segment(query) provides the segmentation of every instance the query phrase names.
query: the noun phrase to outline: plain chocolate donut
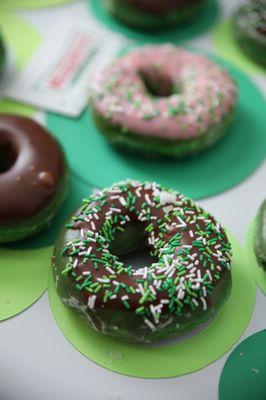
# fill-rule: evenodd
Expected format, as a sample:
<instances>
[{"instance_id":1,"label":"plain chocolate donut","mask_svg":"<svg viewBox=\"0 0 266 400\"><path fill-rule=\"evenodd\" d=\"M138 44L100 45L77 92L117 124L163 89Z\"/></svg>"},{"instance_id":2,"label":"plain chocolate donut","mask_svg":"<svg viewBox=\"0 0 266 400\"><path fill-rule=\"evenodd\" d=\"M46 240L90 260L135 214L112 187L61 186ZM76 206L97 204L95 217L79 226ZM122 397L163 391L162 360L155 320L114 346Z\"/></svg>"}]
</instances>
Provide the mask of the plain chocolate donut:
<instances>
[{"instance_id":1,"label":"plain chocolate donut","mask_svg":"<svg viewBox=\"0 0 266 400\"><path fill-rule=\"evenodd\" d=\"M65 195L66 163L64 155L57 141L41 126L36 122L28 118L14 115L0 115L0 242L21 239L35 233L48 224Z\"/></svg>"}]
</instances>

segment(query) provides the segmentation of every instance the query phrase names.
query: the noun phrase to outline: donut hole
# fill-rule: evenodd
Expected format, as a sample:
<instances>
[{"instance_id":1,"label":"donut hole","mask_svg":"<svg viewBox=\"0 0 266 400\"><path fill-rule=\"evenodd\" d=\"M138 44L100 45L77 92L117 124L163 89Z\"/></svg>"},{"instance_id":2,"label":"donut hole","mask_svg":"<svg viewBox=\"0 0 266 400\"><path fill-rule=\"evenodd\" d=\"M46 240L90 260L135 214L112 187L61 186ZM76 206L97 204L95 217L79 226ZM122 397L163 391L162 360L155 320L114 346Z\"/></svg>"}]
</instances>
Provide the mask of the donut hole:
<instances>
[{"instance_id":1,"label":"donut hole","mask_svg":"<svg viewBox=\"0 0 266 400\"><path fill-rule=\"evenodd\" d=\"M125 225L124 232L116 232L113 239L110 244L110 251L119 258L120 261L126 266L131 266L133 270L138 269L138 268L151 265L153 263L159 260L155 257L151 256L146 241L146 237L144 229L142 224L138 223L134 223Z\"/></svg>"},{"instance_id":2,"label":"donut hole","mask_svg":"<svg viewBox=\"0 0 266 400\"><path fill-rule=\"evenodd\" d=\"M119 259L126 267L131 266L133 271L139 268L148 267L153 263L158 262L158 258L151 256L149 250L147 246L145 246L126 254L125 254L118 256Z\"/></svg>"},{"instance_id":3,"label":"donut hole","mask_svg":"<svg viewBox=\"0 0 266 400\"><path fill-rule=\"evenodd\" d=\"M11 169L15 163L18 155L17 151L13 145L12 143L6 142L1 143L1 139L0 141L0 173L4 173Z\"/></svg>"},{"instance_id":4,"label":"donut hole","mask_svg":"<svg viewBox=\"0 0 266 400\"><path fill-rule=\"evenodd\" d=\"M148 94L154 97L168 97L172 95L181 93L181 88L174 82L170 76L158 67L154 66L147 69L138 70L138 74Z\"/></svg>"}]
</instances>

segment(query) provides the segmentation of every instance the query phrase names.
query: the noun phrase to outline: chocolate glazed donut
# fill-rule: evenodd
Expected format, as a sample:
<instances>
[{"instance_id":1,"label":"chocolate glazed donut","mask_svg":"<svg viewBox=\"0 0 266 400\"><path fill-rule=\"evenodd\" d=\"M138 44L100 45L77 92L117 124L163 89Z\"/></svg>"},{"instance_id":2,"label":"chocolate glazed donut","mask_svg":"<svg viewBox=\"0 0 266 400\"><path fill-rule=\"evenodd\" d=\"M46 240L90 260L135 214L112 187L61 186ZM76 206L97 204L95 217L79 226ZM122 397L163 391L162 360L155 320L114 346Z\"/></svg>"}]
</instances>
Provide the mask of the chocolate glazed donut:
<instances>
[{"instance_id":1,"label":"chocolate glazed donut","mask_svg":"<svg viewBox=\"0 0 266 400\"><path fill-rule=\"evenodd\" d=\"M207 2L207 0L163 0L165 1L157 0L102 0L106 9L117 18L127 25L137 28L143 29L158 28L158 27L163 28L185 21L193 16L197 16Z\"/></svg>"},{"instance_id":2,"label":"chocolate glazed donut","mask_svg":"<svg viewBox=\"0 0 266 400\"><path fill-rule=\"evenodd\" d=\"M67 169L64 155L57 141L42 127L37 123L29 118L10 115L0 115L0 242L16 241L33 235L48 226L66 194Z\"/></svg>"},{"instance_id":3,"label":"chocolate glazed donut","mask_svg":"<svg viewBox=\"0 0 266 400\"><path fill-rule=\"evenodd\" d=\"M92 328L105 334L130 342L147 343L191 332L215 316L229 296L231 289L231 245L224 230L214 217L202 209L190 199L181 194L155 183L132 181L128 180L96 193L83 200L83 205L72 217L61 233L56 243L53 261L54 280L58 295L64 304L79 313ZM140 248L145 244L154 260L153 264L143 267L135 268L122 262L119 256Z\"/></svg>"},{"instance_id":4,"label":"chocolate glazed donut","mask_svg":"<svg viewBox=\"0 0 266 400\"><path fill-rule=\"evenodd\" d=\"M191 4L201 3L201 0L166 0L162 1L146 0L125 0L125 3L127 3L145 12L149 13L160 14L158 15L164 14L168 12L175 11Z\"/></svg>"}]
</instances>

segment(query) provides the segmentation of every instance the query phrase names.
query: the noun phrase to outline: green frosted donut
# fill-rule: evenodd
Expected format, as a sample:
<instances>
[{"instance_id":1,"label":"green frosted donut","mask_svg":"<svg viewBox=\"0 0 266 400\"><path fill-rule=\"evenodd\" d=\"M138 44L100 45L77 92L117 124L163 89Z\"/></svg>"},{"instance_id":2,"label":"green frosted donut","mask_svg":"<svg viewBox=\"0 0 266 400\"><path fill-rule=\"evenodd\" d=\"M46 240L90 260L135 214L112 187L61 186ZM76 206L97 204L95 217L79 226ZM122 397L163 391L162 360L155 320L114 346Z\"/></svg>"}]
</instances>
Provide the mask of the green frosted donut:
<instances>
[{"instance_id":1,"label":"green frosted donut","mask_svg":"<svg viewBox=\"0 0 266 400\"><path fill-rule=\"evenodd\" d=\"M254 241L254 249L257 260L260 266L266 271L266 200L264 200L257 214L255 222Z\"/></svg>"},{"instance_id":2,"label":"green frosted donut","mask_svg":"<svg viewBox=\"0 0 266 400\"><path fill-rule=\"evenodd\" d=\"M234 33L237 41L239 45L245 53L255 61L266 67L266 0L254 0L240 7L235 14L233 19L234 29Z\"/></svg>"},{"instance_id":3,"label":"green frosted donut","mask_svg":"<svg viewBox=\"0 0 266 400\"><path fill-rule=\"evenodd\" d=\"M128 53L100 72L95 77L91 86L91 97L92 115L96 124L100 130L112 144L124 150L153 157L172 157L181 158L199 153L215 144L228 130L234 116L237 92L236 84L227 72L215 63L204 56L190 52L184 49L170 45L146 46L139 47Z\"/></svg>"},{"instance_id":4,"label":"green frosted donut","mask_svg":"<svg viewBox=\"0 0 266 400\"><path fill-rule=\"evenodd\" d=\"M68 185L66 161L62 149L54 138L41 126L29 118L11 115L0 114L0 243L16 241L32 236L49 226L66 195Z\"/></svg>"},{"instance_id":5,"label":"green frosted donut","mask_svg":"<svg viewBox=\"0 0 266 400\"><path fill-rule=\"evenodd\" d=\"M135 28L144 29L165 28L186 21L195 16L202 11L208 0L163 0L165 1L157 0L99 0L102 1L105 8L115 17L124 23Z\"/></svg>"},{"instance_id":6,"label":"green frosted donut","mask_svg":"<svg viewBox=\"0 0 266 400\"><path fill-rule=\"evenodd\" d=\"M132 342L147 343L188 333L209 321L220 309L231 293L231 247L224 230L210 214L204 211L189 198L155 183L144 183L128 180L96 193L83 201L83 205L72 217L61 233L56 243L53 260L53 271L56 290L63 303L79 313L82 317L93 329L116 338ZM124 254L147 246L154 261L151 265L137 268L124 264L119 257Z\"/></svg>"},{"instance_id":7,"label":"green frosted donut","mask_svg":"<svg viewBox=\"0 0 266 400\"><path fill-rule=\"evenodd\" d=\"M0 34L0 75L2 71L5 63L6 56L6 52L5 47L1 34L1 31Z\"/></svg>"}]
</instances>

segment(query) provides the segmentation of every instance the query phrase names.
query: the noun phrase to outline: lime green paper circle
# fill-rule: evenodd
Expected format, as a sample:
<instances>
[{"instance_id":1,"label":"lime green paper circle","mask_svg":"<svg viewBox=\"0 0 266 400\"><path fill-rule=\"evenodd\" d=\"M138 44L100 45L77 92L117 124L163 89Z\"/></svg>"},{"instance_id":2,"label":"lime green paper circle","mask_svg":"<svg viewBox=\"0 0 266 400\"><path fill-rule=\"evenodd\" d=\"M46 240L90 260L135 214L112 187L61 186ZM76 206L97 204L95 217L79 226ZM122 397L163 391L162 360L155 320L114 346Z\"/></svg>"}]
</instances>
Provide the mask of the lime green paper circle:
<instances>
[{"instance_id":1,"label":"lime green paper circle","mask_svg":"<svg viewBox=\"0 0 266 400\"><path fill-rule=\"evenodd\" d=\"M252 281L245 254L239 244L231 238L234 254L232 271L233 281L233 288L231 296L213 322L204 330L193 338L181 343L172 345L165 345L158 347L140 346L124 343L101 334L88 327L76 313L63 305L57 295L51 273L48 291L51 308L57 324L68 341L81 353L92 361L110 370L126 375L145 378L163 378L172 377L192 372L203 368L217 359L230 349L243 333L252 315L255 299L255 285Z\"/></svg>"},{"instance_id":2,"label":"lime green paper circle","mask_svg":"<svg viewBox=\"0 0 266 400\"><path fill-rule=\"evenodd\" d=\"M219 387L219 400L251 400L264 400L266 397L266 330L263 330L249 337L238 345L231 354L226 362L221 375Z\"/></svg>"},{"instance_id":3,"label":"lime green paper circle","mask_svg":"<svg viewBox=\"0 0 266 400\"><path fill-rule=\"evenodd\" d=\"M55 217L50 228L33 238L10 244L0 249L0 321L13 316L27 308L38 299L47 287L48 283L49 268L51 263L52 246L57 236L59 231L71 213L80 206L83 198L91 194L93 187L84 182L78 177L71 175L70 182L70 192L68 197Z\"/></svg>"},{"instance_id":4,"label":"lime green paper circle","mask_svg":"<svg viewBox=\"0 0 266 400\"><path fill-rule=\"evenodd\" d=\"M217 25L213 32L213 42L219 54L220 55L237 66L243 70L248 73L261 74L265 74L265 69L255 62L244 53L238 45L234 38L233 31L232 20L227 20Z\"/></svg>"},{"instance_id":5,"label":"lime green paper circle","mask_svg":"<svg viewBox=\"0 0 266 400\"><path fill-rule=\"evenodd\" d=\"M22 7L29 8L38 8L43 7L54 6L73 1L75 0L1 0L1 6L8 8L14 7L18 8Z\"/></svg>"},{"instance_id":6,"label":"lime green paper circle","mask_svg":"<svg viewBox=\"0 0 266 400\"><path fill-rule=\"evenodd\" d=\"M191 39L202 34L212 27L217 21L219 13L219 3L215 0L209 0L205 8L199 13L195 19L190 22L186 22L177 26L179 27L169 28L164 30L158 29L147 32L135 29L127 26L117 20L107 13L104 8L101 0L88 0L88 5L94 16L102 23L112 31L122 34L130 38L146 42L155 42L159 43L170 42L174 43Z\"/></svg>"},{"instance_id":7,"label":"lime green paper circle","mask_svg":"<svg viewBox=\"0 0 266 400\"><path fill-rule=\"evenodd\" d=\"M51 262L52 247L48 247L33 251L25 251L23 250L17 251L0 248L0 321L11 317L21 312L35 302L47 288L47 283L48 273Z\"/></svg>"},{"instance_id":8,"label":"lime green paper circle","mask_svg":"<svg viewBox=\"0 0 266 400\"><path fill-rule=\"evenodd\" d=\"M266 295L266 271L265 271L258 265L254 251L253 245L253 241L254 227L255 221L253 221L250 225L248 232L247 241L247 253L248 251L249 264L252 269L252 273L254 277L254 279L260 288L262 292Z\"/></svg>"},{"instance_id":9,"label":"lime green paper circle","mask_svg":"<svg viewBox=\"0 0 266 400\"><path fill-rule=\"evenodd\" d=\"M265 105L262 95L245 75L229 63L218 60L219 63L225 66L236 80L239 86L239 97L236 118L228 133L219 143L199 156L182 161L150 159L122 153L110 146L104 136L98 131L87 110L77 120L53 114L48 114L47 119L48 128L58 138L65 150L72 168L82 177L102 187L110 186L114 182L129 178L143 180L156 181L178 190L193 198L200 198L210 196L231 188L249 176L265 158L266 136L262 128L266 124Z\"/></svg>"},{"instance_id":10,"label":"lime green paper circle","mask_svg":"<svg viewBox=\"0 0 266 400\"><path fill-rule=\"evenodd\" d=\"M14 55L17 70L22 68L30 58L40 43L41 41L40 36L34 28L16 16L4 13L0 11L0 27L7 47L11 49ZM13 113L30 116L35 112L34 108L15 102L6 100L4 101L0 101L0 113Z\"/></svg>"}]
</instances>

